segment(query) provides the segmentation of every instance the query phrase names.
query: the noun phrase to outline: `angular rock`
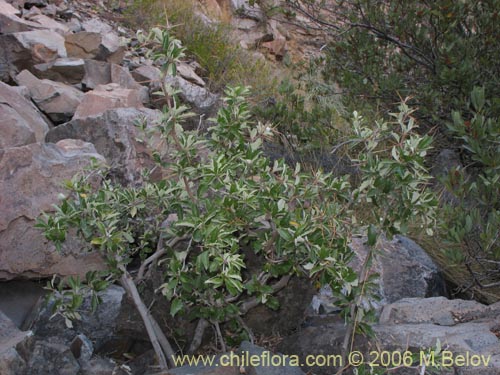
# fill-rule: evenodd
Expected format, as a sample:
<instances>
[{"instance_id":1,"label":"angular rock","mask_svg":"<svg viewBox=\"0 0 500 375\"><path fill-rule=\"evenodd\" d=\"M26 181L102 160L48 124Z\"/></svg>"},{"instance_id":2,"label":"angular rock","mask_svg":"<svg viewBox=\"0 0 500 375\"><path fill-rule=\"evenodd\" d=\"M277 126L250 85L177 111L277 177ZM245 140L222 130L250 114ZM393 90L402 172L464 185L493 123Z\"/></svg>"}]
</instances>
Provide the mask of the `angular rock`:
<instances>
[{"instance_id":1,"label":"angular rock","mask_svg":"<svg viewBox=\"0 0 500 375\"><path fill-rule=\"evenodd\" d=\"M99 115L110 109L117 108L142 108L143 91L135 89L128 89L122 88L117 84L112 83L105 85L100 85L94 90L86 93L82 101L76 110L74 117L76 119Z\"/></svg>"},{"instance_id":2,"label":"angular rock","mask_svg":"<svg viewBox=\"0 0 500 375\"><path fill-rule=\"evenodd\" d=\"M119 85L120 87L129 89L138 90L141 98L141 102L145 104L149 102L149 94L148 89L136 82L128 69L119 65L115 64L111 64L111 82Z\"/></svg>"},{"instance_id":3,"label":"angular rock","mask_svg":"<svg viewBox=\"0 0 500 375\"><path fill-rule=\"evenodd\" d=\"M77 108L83 100L84 94L80 91L70 86L57 82L45 79L41 80L37 78L27 70L23 70L16 78L18 84L22 85L27 87L33 100L40 109L56 124L67 122L72 118Z\"/></svg>"},{"instance_id":4,"label":"angular rock","mask_svg":"<svg viewBox=\"0 0 500 375\"><path fill-rule=\"evenodd\" d=\"M218 96L210 92L206 89L197 85L193 84L189 82L185 79L179 76L167 76L165 78L165 82L170 85L174 88L180 90L180 98L195 108L192 109L203 111L208 111L214 107L218 100Z\"/></svg>"},{"instance_id":5,"label":"angular rock","mask_svg":"<svg viewBox=\"0 0 500 375\"><path fill-rule=\"evenodd\" d=\"M39 78L44 79L48 79L71 85L80 84L84 77L85 73L85 62L83 59L69 58L60 58L50 63L38 64L33 67L33 73Z\"/></svg>"},{"instance_id":6,"label":"angular rock","mask_svg":"<svg viewBox=\"0 0 500 375\"><path fill-rule=\"evenodd\" d=\"M33 320L38 314L38 309L43 303L43 298L47 293L42 284L27 280L15 280L13 281L0 283L0 309L20 330L26 330L30 327Z\"/></svg>"},{"instance_id":7,"label":"angular rock","mask_svg":"<svg viewBox=\"0 0 500 375\"><path fill-rule=\"evenodd\" d=\"M49 124L44 117L36 108L33 104L20 95L15 88L0 82L0 132L2 135L0 138L0 149L21 146L36 142L40 142L44 140L45 136L49 129Z\"/></svg>"},{"instance_id":8,"label":"angular rock","mask_svg":"<svg viewBox=\"0 0 500 375\"><path fill-rule=\"evenodd\" d=\"M132 75L137 82L143 85L150 86L159 87L159 83L161 79L162 74L160 69L154 66L150 65L142 65L132 71Z\"/></svg>"},{"instance_id":9,"label":"angular rock","mask_svg":"<svg viewBox=\"0 0 500 375\"><path fill-rule=\"evenodd\" d=\"M62 23L55 21L54 19L43 14L38 14L30 17L29 16L29 20L39 25L38 29L39 28L50 30L58 33L64 35L70 32L69 27Z\"/></svg>"},{"instance_id":10,"label":"angular rock","mask_svg":"<svg viewBox=\"0 0 500 375\"><path fill-rule=\"evenodd\" d=\"M78 374L80 370L80 365L67 346L58 342L52 342L48 340L46 341L38 341L34 344L34 348L30 354L30 359L28 363L30 374L37 375L48 374L71 375Z\"/></svg>"},{"instance_id":11,"label":"angular rock","mask_svg":"<svg viewBox=\"0 0 500 375\"><path fill-rule=\"evenodd\" d=\"M21 332L10 319L0 310L0 374L5 375L14 375L25 374L28 369L27 364L18 351L18 346L22 345L24 341L28 339L32 332Z\"/></svg>"},{"instance_id":12,"label":"angular rock","mask_svg":"<svg viewBox=\"0 0 500 375\"><path fill-rule=\"evenodd\" d=\"M63 190L62 184L90 163L91 158L104 161L103 157L95 152L95 148L90 144L76 140L64 140L56 144L44 144L36 143L21 147L10 148L0 151L0 213L0 279L50 277L54 274L65 275L83 275L89 270L101 270L105 264L97 253L85 251L81 243L70 237L63 247L61 252L57 252L52 244L47 241L40 230L34 228L35 220L42 211L50 211L59 200L58 196Z\"/></svg>"},{"instance_id":13,"label":"angular rock","mask_svg":"<svg viewBox=\"0 0 500 375\"><path fill-rule=\"evenodd\" d=\"M74 34L67 34L65 40L65 44L67 51L69 57L89 59L93 59L111 62L119 64L122 60L126 49L120 45L119 37L113 33L102 34L97 32L82 31Z\"/></svg>"},{"instance_id":14,"label":"angular rock","mask_svg":"<svg viewBox=\"0 0 500 375\"><path fill-rule=\"evenodd\" d=\"M88 360L91 356L90 351L99 351L103 345L114 338L115 330L119 323L122 306L125 302L126 298L125 290L118 285L112 285L99 294L102 301L94 312L92 312L90 295L85 295L81 310L81 319L73 321L73 327L68 328L65 323L65 319L61 316L52 317L52 312L50 303L41 310L33 329L35 336L47 338L56 337L59 343L64 343L69 350L73 342L73 346L72 351L75 358L80 359L84 357ZM81 345L76 343L81 340Z\"/></svg>"},{"instance_id":15,"label":"angular rock","mask_svg":"<svg viewBox=\"0 0 500 375\"><path fill-rule=\"evenodd\" d=\"M188 81L197 85L203 87L205 86L205 82L196 74L194 69L192 67L185 63L182 62L177 65L177 72L180 76Z\"/></svg>"},{"instance_id":16,"label":"angular rock","mask_svg":"<svg viewBox=\"0 0 500 375\"><path fill-rule=\"evenodd\" d=\"M135 182L140 180L140 169L146 166L153 166L150 155L144 144L138 141L139 134L135 124L137 120L145 117L150 124L157 121L161 112L144 108L139 109L133 108L121 108L119 109L112 109L90 117L80 118L76 117L70 122L59 126L48 133L46 138L48 142L56 142L61 139L70 138L80 139L94 144L98 152L105 156L114 173L115 177L124 182Z\"/></svg>"},{"instance_id":17,"label":"angular rock","mask_svg":"<svg viewBox=\"0 0 500 375\"><path fill-rule=\"evenodd\" d=\"M3 0L0 0L0 34L7 34L21 32L30 31L42 28L39 24L25 20L19 17L20 13L17 9Z\"/></svg>"},{"instance_id":18,"label":"angular rock","mask_svg":"<svg viewBox=\"0 0 500 375\"><path fill-rule=\"evenodd\" d=\"M85 73L82 82L84 89L94 89L100 85L106 85L111 83L111 64L107 62L86 59L84 63L84 71Z\"/></svg>"},{"instance_id":19,"label":"angular rock","mask_svg":"<svg viewBox=\"0 0 500 375\"><path fill-rule=\"evenodd\" d=\"M45 30L32 31L22 32L4 35L0 35L0 50L4 52L0 56L0 80L7 81L21 71L25 69L31 70L33 66L37 64L50 62L62 57L67 57L64 42L64 38L56 32Z\"/></svg>"}]
</instances>

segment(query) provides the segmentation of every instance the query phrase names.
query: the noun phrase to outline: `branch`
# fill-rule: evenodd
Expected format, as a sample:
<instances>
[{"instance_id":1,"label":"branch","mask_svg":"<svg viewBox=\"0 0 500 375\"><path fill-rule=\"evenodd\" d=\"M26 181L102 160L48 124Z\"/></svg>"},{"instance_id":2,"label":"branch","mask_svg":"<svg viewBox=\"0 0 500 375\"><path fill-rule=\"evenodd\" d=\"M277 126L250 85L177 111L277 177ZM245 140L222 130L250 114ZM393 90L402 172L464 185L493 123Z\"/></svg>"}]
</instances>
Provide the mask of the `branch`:
<instances>
[{"instance_id":1,"label":"branch","mask_svg":"<svg viewBox=\"0 0 500 375\"><path fill-rule=\"evenodd\" d=\"M163 241L163 232L160 236L157 247L157 249L154 254L147 258L141 265L138 272L137 279L139 281L143 279L147 267L152 263L156 261L168 252L168 250L175 246L179 242L185 240L189 238L189 236L178 237L172 238L164 247L162 243Z\"/></svg>"},{"instance_id":2,"label":"branch","mask_svg":"<svg viewBox=\"0 0 500 375\"><path fill-rule=\"evenodd\" d=\"M168 369L167 359L163 351L156 332L157 330L155 326L152 322L153 319L149 311L142 300L135 284L132 278L123 265L119 267L123 273L121 277L121 282L128 294L132 299L142 319L155 352L158 358L159 364L161 369ZM169 361L173 361L173 358L169 358Z\"/></svg>"},{"instance_id":3,"label":"branch","mask_svg":"<svg viewBox=\"0 0 500 375\"><path fill-rule=\"evenodd\" d=\"M205 319L201 317L198 321L193 338L190 344L190 346L187 352L187 354L193 354L200 347L205 329L209 326L209 322Z\"/></svg>"}]
</instances>

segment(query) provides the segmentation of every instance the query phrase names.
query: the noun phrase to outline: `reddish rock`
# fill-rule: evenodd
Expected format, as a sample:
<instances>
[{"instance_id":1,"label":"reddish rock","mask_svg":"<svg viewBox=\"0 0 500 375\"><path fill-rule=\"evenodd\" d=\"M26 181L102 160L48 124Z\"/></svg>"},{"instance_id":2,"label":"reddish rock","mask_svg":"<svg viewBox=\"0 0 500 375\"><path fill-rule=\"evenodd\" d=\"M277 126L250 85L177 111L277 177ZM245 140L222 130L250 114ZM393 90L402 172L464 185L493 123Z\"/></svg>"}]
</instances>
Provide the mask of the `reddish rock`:
<instances>
[{"instance_id":1,"label":"reddish rock","mask_svg":"<svg viewBox=\"0 0 500 375\"><path fill-rule=\"evenodd\" d=\"M53 245L44 238L42 232L34 227L35 220L41 212L53 210L53 205L58 203L58 196L63 190L63 182L71 178L89 164L91 158L104 161L103 157L95 152L95 148L91 144L76 140L66 140L57 144L44 144L36 143L21 147L17 147L0 150L0 213L0 279L50 277L54 274L65 275L83 275L90 270L102 269L104 265L98 253L88 252L75 238L69 238L64 245L61 252L56 251Z\"/></svg>"},{"instance_id":2,"label":"reddish rock","mask_svg":"<svg viewBox=\"0 0 500 375\"><path fill-rule=\"evenodd\" d=\"M21 71L25 69L31 70L34 65L42 63L48 63L62 57L66 57L66 50L64 44L64 38L56 32L45 30L32 31L22 32L4 35L0 35L0 49L3 53L3 57L0 63L0 80L7 81Z\"/></svg>"},{"instance_id":3,"label":"reddish rock","mask_svg":"<svg viewBox=\"0 0 500 375\"><path fill-rule=\"evenodd\" d=\"M115 108L139 108L143 107L141 97L141 91L134 89L129 89L121 88L118 84L112 83L111 84L98 86L95 90L86 93L81 103L77 108L74 117L75 119L98 115L103 113L107 110Z\"/></svg>"},{"instance_id":4,"label":"reddish rock","mask_svg":"<svg viewBox=\"0 0 500 375\"><path fill-rule=\"evenodd\" d=\"M23 70L16 78L17 84L27 87L30 93L31 98L42 111L56 124L64 123L71 120L77 108L81 102L84 96L82 92L70 86L57 82L45 79L41 80L37 78L27 70Z\"/></svg>"},{"instance_id":5,"label":"reddish rock","mask_svg":"<svg viewBox=\"0 0 500 375\"><path fill-rule=\"evenodd\" d=\"M0 149L4 148L21 146L32 143L43 141L49 129L49 124L44 117L31 102L18 93L16 89L10 86L0 82Z\"/></svg>"},{"instance_id":6,"label":"reddish rock","mask_svg":"<svg viewBox=\"0 0 500 375\"><path fill-rule=\"evenodd\" d=\"M97 151L104 156L111 167L113 175L122 182L127 183L140 181L142 167L150 168L155 165L146 146L138 140L141 136L136 126L136 121L145 118L150 126L155 124L161 115L161 112L149 109L120 108L108 110L102 113L83 118L76 117L71 121L55 128L46 135L47 142L55 142L67 138L79 139L94 144Z\"/></svg>"},{"instance_id":7,"label":"reddish rock","mask_svg":"<svg viewBox=\"0 0 500 375\"><path fill-rule=\"evenodd\" d=\"M84 31L73 34L67 34L65 44L69 57L101 60L121 64L125 50L123 46L120 46L118 35L112 33L104 34L93 32Z\"/></svg>"}]
</instances>

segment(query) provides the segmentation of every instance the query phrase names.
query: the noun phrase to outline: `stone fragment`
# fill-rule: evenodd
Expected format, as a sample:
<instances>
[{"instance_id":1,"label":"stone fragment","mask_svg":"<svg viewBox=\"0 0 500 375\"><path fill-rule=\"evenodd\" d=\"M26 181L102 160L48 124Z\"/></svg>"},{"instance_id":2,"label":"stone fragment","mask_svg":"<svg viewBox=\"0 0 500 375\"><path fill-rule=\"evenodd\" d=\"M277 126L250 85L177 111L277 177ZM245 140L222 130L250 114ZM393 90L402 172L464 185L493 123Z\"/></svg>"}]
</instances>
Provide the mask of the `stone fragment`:
<instances>
[{"instance_id":1,"label":"stone fragment","mask_svg":"<svg viewBox=\"0 0 500 375\"><path fill-rule=\"evenodd\" d=\"M31 70L34 65L42 63L48 63L62 57L67 57L66 50L64 44L64 38L56 32L45 30L37 30L3 35L0 35L0 51L4 51L0 56L0 80L4 81L8 81L18 73L25 69Z\"/></svg>"},{"instance_id":2,"label":"stone fragment","mask_svg":"<svg viewBox=\"0 0 500 375\"><path fill-rule=\"evenodd\" d=\"M146 147L143 143L138 141L140 135L136 126L136 121L145 118L151 126L159 119L161 112L144 108L120 108L107 110L95 115L82 118L76 116L72 121L54 128L47 136L47 142L54 142L67 138L77 138L94 144L97 151L105 157L112 169L113 176L124 183L128 183L140 181L140 172L143 167L152 167L154 164Z\"/></svg>"},{"instance_id":3,"label":"stone fragment","mask_svg":"<svg viewBox=\"0 0 500 375\"><path fill-rule=\"evenodd\" d=\"M52 62L43 64L38 64L33 67L33 72L38 78L51 80L73 85L80 84L84 77L85 73L85 62L83 59L71 58L61 58Z\"/></svg>"},{"instance_id":4,"label":"stone fragment","mask_svg":"<svg viewBox=\"0 0 500 375\"><path fill-rule=\"evenodd\" d=\"M111 64L107 62L103 61L99 61L86 59L84 65L84 69L85 73L82 82L84 89L94 89L100 85L106 85L111 83Z\"/></svg>"},{"instance_id":5,"label":"stone fragment","mask_svg":"<svg viewBox=\"0 0 500 375\"><path fill-rule=\"evenodd\" d=\"M37 78L27 70L23 70L16 78L18 84L28 87L31 97L38 107L56 124L60 124L69 121L73 116L77 108L83 100L84 94L73 87L57 82L45 79L41 80Z\"/></svg>"},{"instance_id":6,"label":"stone fragment","mask_svg":"<svg viewBox=\"0 0 500 375\"><path fill-rule=\"evenodd\" d=\"M15 88L0 82L0 132L2 135L0 138L0 149L21 146L31 143L43 141L49 129L49 124L44 117L31 102L21 95Z\"/></svg>"},{"instance_id":7,"label":"stone fragment","mask_svg":"<svg viewBox=\"0 0 500 375\"><path fill-rule=\"evenodd\" d=\"M81 32L66 35L65 44L67 51L69 57L100 60L119 64L122 60L126 49L120 45L119 37L113 33L102 34L98 32L81 31Z\"/></svg>"},{"instance_id":8,"label":"stone fragment","mask_svg":"<svg viewBox=\"0 0 500 375\"><path fill-rule=\"evenodd\" d=\"M142 101L141 91L134 89L127 89L121 88L118 84L113 83L105 85L100 85L94 90L86 93L80 104L77 108L74 117L76 119L99 115L110 109L117 108L143 108Z\"/></svg>"}]
</instances>

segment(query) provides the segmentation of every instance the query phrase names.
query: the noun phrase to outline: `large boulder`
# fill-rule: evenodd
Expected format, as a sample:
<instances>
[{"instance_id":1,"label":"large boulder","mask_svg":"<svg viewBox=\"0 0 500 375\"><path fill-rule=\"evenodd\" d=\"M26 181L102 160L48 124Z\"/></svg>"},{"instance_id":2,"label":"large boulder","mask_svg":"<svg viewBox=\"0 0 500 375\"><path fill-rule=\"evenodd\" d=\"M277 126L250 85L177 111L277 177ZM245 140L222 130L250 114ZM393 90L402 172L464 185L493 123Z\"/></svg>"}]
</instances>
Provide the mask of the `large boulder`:
<instances>
[{"instance_id":1,"label":"large boulder","mask_svg":"<svg viewBox=\"0 0 500 375\"><path fill-rule=\"evenodd\" d=\"M28 88L31 98L40 109L56 124L60 124L71 120L77 108L83 99L84 93L71 86L61 83L45 79L40 80L27 70L23 70L16 78L17 83Z\"/></svg>"},{"instance_id":2,"label":"large boulder","mask_svg":"<svg viewBox=\"0 0 500 375\"><path fill-rule=\"evenodd\" d=\"M425 252L422 248L409 238L402 236L396 236L391 240L381 238L370 272L378 274L378 288L374 291L379 300L375 304L379 311L385 305L399 300L403 298L420 297L433 297L446 295L446 284L440 269ZM337 309L334 304L335 298L328 287L324 287L313 299L309 313L316 314L335 313ZM352 238L350 246L355 255L351 265L359 274L370 248L366 245L366 237Z\"/></svg>"},{"instance_id":3,"label":"large boulder","mask_svg":"<svg viewBox=\"0 0 500 375\"><path fill-rule=\"evenodd\" d=\"M103 157L97 154L93 145L76 140L65 140L55 144L44 144L36 143L20 147L8 148L0 151L0 213L0 279L49 277L54 274L67 275L84 275L87 271L102 269L104 265L100 256L96 253L83 250L83 246L74 239L69 239L60 252L56 251L53 245L46 240L40 230L34 228L35 221L42 212L53 210L53 205L59 202L58 197L63 190L63 182L71 178L89 164L92 158L103 161Z\"/></svg>"},{"instance_id":4,"label":"large boulder","mask_svg":"<svg viewBox=\"0 0 500 375\"><path fill-rule=\"evenodd\" d=\"M25 69L31 70L34 65L44 63L48 63L63 57L67 57L66 50L64 44L64 38L59 34L55 32L47 30L37 30L0 35L0 50L4 52L0 56L0 80L4 81L8 81L18 73Z\"/></svg>"},{"instance_id":5,"label":"large boulder","mask_svg":"<svg viewBox=\"0 0 500 375\"><path fill-rule=\"evenodd\" d=\"M93 143L97 151L104 156L112 168L112 172L117 179L125 183L135 182L139 181L142 167L153 165L150 155L145 145L138 141L139 135L136 125L136 121L144 118L151 124L155 123L161 114L161 112L144 108L139 109L133 108L120 108L105 111L96 115L83 118L76 117L71 121L55 128L48 133L46 138L48 142L55 142L67 138L74 138Z\"/></svg>"},{"instance_id":6,"label":"large boulder","mask_svg":"<svg viewBox=\"0 0 500 375\"><path fill-rule=\"evenodd\" d=\"M67 51L69 57L88 59L93 59L111 62L119 64L122 60L126 49L120 45L119 37L113 33L105 33L86 31L82 31L80 32L66 35L65 40L65 44Z\"/></svg>"},{"instance_id":7,"label":"large boulder","mask_svg":"<svg viewBox=\"0 0 500 375\"><path fill-rule=\"evenodd\" d=\"M0 82L0 149L21 146L36 142L40 142L44 140L45 136L49 129L49 123L36 107L19 93L15 88Z\"/></svg>"}]
</instances>

